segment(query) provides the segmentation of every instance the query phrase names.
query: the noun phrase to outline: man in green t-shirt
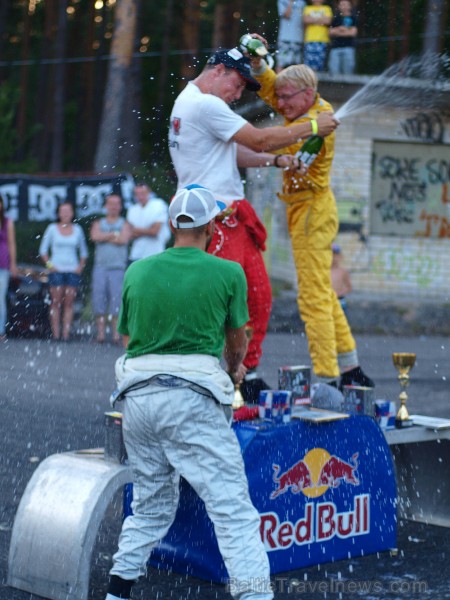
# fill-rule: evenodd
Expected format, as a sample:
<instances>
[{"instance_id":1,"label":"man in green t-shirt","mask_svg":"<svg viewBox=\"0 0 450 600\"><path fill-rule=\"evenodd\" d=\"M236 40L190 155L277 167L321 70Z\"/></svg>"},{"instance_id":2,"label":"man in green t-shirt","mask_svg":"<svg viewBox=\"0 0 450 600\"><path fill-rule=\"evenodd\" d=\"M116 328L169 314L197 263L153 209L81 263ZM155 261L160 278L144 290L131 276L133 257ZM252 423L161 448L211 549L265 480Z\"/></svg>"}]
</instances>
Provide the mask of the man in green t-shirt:
<instances>
[{"instance_id":1,"label":"man in green t-shirt","mask_svg":"<svg viewBox=\"0 0 450 600\"><path fill-rule=\"evenodd\" d=\"M124 521L106 599L129 598L133 582L144 574L152 548L165 536L174 519L178 502L179 477L183 476L200 496L214 525L219 547L237 596L261 600L271 600L269 562L259 533L260 517L251 502L239 443L229 425L230 406L234 395L234 384L242 381L246 371L242 363L247 347L245 325L248 320L246 278L240 265L205 253L214 233L214 218L223 209L209 190L196 184L178 190L169 208L170 225L175 238L174 248L131 264L125 276L118 330L124 337L128 352L116 362L116 374L119 386L115 399L124 399L123 433L129 461L134 475L133 514ZM219 361L223 351L227 372L222 368Z\"/></svg>"}]
</instances>

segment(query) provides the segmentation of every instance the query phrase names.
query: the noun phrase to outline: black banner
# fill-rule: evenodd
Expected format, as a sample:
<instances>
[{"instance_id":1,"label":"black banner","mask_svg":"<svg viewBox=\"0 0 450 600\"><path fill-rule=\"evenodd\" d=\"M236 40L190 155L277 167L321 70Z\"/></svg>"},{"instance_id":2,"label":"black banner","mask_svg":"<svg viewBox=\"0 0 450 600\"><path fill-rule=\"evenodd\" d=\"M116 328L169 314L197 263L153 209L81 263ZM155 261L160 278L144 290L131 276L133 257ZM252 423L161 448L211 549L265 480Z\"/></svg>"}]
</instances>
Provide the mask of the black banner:
<instances>
[{"instance_id":1,"label":"black banner","mask_svg":"<svg viewBox=\"0 0 450 600\"><path fill-rule=\"evenodd\" d=\"M16 174L8 175L0 175L0 194L4 200L5 210L9 218L17 222L38 221L55 221L57 208L62 201L68 201L73 204L76 218L80 218L101 213L105 196L112 193L116 193L122 197L125 209L132 205L134 181L131 175L124 173L99 176L45 176Z\"/></svg>"}]
</instances>

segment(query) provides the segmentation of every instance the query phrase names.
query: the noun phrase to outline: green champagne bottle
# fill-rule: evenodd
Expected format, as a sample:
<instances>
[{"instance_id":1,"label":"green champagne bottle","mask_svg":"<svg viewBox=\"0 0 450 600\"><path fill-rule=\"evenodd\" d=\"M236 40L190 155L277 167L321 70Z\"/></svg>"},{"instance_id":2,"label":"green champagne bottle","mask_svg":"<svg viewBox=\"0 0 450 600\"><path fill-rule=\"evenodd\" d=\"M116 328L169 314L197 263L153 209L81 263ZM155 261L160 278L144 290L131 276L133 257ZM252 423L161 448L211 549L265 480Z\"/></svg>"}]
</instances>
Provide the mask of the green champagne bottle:
<instances>
[{"instance_id":1,"label":"green champagne bottle","mask_svg":"<svg viewBox=\"0 0 450 600\"><path fill-rule=\"evenodd\" d=\"M264 44L259 40L253 37L249 34L244 34L239 41L239 47L242 52L247 52L249 55L261 58L265 58L268 53L268 51Z\"/></svg>"},{"instance_id":2,"label":"green champagne bottle","mask_svg":"<svg viewBox=\"0 0 450 600\"><path fill-rule=\"evenodd\" d=\"M321 136L317 135L312 135L308 137L300 149L295 155L298 160L302 162L308 167L313 163L320 151L323 145L324 140Z\"/></svg>"}]
</instances>

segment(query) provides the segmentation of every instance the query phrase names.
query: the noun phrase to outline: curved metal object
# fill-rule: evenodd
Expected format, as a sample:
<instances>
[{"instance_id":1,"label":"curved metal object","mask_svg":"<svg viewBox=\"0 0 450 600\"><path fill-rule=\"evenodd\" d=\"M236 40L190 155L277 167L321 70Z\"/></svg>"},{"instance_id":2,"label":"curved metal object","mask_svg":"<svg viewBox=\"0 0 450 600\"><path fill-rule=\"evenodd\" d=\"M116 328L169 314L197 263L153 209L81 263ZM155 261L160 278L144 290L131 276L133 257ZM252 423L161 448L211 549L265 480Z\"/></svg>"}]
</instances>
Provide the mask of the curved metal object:
<instances>
[{"instance_id":1,"label":"curved metal object","mask_svg":"<svg viewBox=\"0 0 450 600\"><path fill-rule=\"evenodd\" d=\"M8 585L54 600L87 600L88 594L91 559L98 530L105 513L115 494L123 485L131 481L131 471L129 467L105 461L102 455L93 455L86 451L78 453L53 454L41 463L29 482L19 505L12 532L9 556Z\"/></svg>"}]
</instances>

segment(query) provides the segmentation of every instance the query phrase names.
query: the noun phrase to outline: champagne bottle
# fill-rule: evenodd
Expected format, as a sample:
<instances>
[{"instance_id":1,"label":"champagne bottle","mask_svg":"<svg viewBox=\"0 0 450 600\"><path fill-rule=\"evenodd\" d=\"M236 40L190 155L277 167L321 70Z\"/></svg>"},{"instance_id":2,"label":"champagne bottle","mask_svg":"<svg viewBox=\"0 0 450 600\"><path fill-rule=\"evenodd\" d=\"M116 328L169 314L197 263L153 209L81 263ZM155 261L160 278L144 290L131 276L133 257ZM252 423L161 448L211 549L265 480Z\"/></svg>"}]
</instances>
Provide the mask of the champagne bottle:
<instances>
[{"instance_id":1,"label":"champagne bottle","mask_svg":"<svg viewBox=\"0 0 450 600\"><path fill-rule=\"evenodd\" d=\"M324 140L321 136L317 135L312 135L308 137L300 149L295 155L298 160L302 162L308 167L313 163L320 151L322 147Z\"/></svg>"},{"instance_id":2,"label":"champagne bottle","mask_svg":"<svg viewBox=\"0 0 450 600\"><path fill-rule=\"evenodd\" d=\"M259 40L253 37L249 34L244 34L239 41L239 46L242 52L247 52L249 55L261 58L265 58L268 53L268 51L264 44Z\"/></svg>"}]
</instances>

